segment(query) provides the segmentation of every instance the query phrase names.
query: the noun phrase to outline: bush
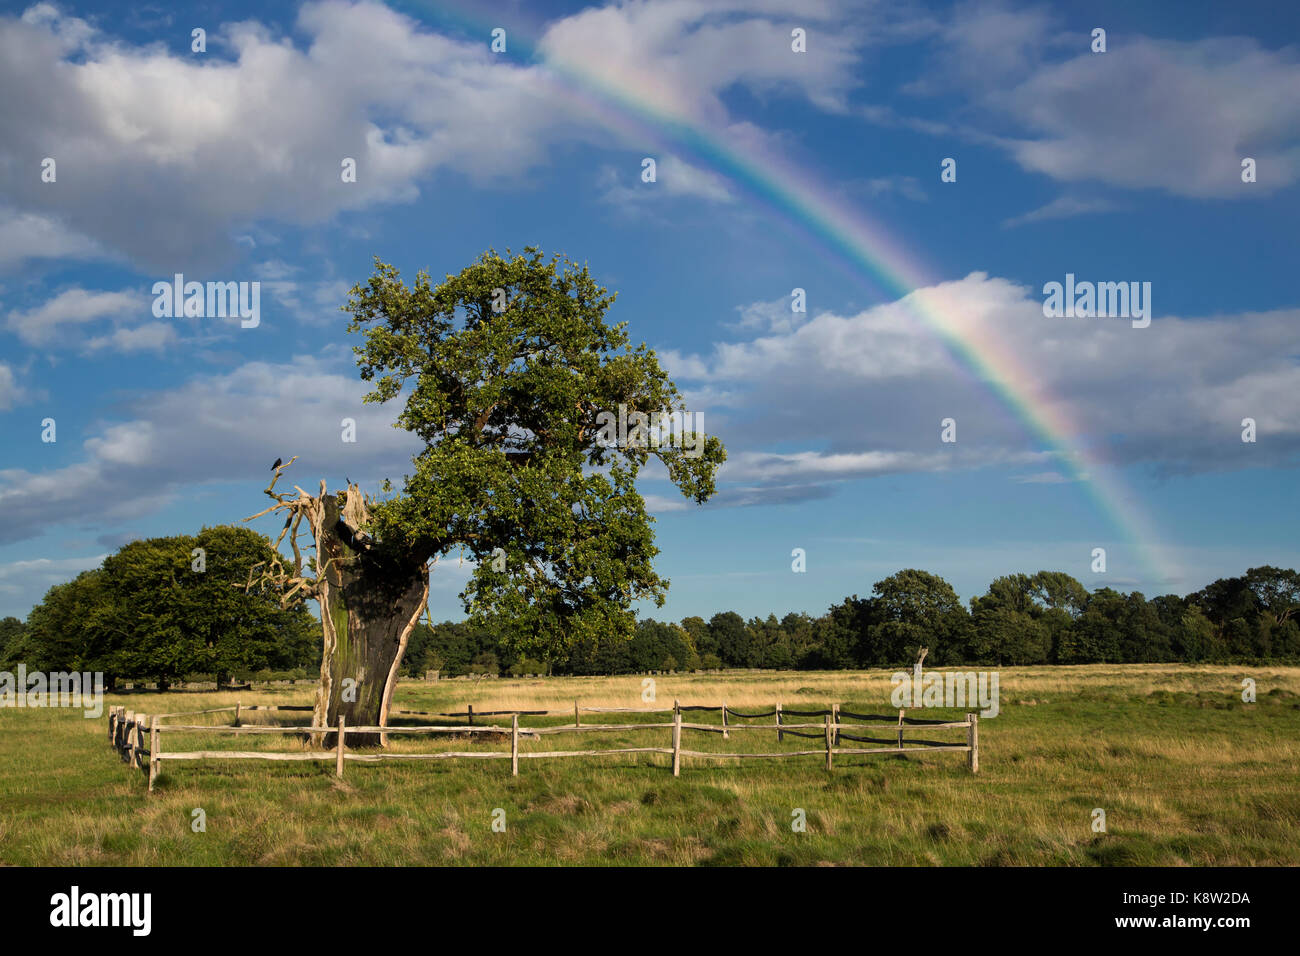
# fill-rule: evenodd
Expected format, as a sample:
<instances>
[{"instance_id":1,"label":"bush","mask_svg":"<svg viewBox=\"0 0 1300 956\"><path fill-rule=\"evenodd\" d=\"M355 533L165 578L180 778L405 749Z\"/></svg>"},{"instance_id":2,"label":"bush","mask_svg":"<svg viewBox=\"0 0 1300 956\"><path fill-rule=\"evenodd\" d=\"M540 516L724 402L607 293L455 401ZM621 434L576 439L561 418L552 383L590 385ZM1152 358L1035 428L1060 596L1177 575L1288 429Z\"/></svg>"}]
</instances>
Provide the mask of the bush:
<instances>
[{"instance_id":1,"label":"bush","mask_svg":"<svg viewBox=\"0 0 1300 956\"><path fill-rule=\"evenodd\" d=\"M515 662L509 669L509 673L513 676L518 677L527 674L537 675L546 673L546 665L542 662L538 660L525 657Z\"/></svg>"}]
</instances>

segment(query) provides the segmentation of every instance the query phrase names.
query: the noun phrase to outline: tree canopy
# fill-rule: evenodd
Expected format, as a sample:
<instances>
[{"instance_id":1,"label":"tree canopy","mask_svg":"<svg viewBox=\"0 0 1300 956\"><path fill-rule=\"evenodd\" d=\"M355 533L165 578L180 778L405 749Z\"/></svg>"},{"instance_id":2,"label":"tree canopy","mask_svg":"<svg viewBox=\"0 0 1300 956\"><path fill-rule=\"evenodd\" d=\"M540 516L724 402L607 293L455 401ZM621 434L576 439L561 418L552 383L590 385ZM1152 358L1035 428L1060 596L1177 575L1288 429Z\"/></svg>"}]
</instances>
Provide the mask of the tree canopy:
<instances>
[{"instance_id":1,"label":"tree canopy","mask_svg":"<svg viewBox=\"0 0 1300 956\"><path fill-rule=\"evenodd\" d=\"M586 267L530 247L521 256L487 251L472 265L435 286L423 271L408 288L395 268L377 260L374 276L351 291L349 331L362 334L365 343L355 348L363 380L375 383L367 402L404 401L394 423L425 442L399 490L372 506L366 532L391 553L434 558L458 549L478 562L463 598L475 621L497 614L512 621L504 639L520 651L556 658L575 645L625 640L633 634L632 603L646 598L662 603L667 582L654 571L653 522L634 483L649 459L656 458L681 493L701 503L714 492L714 474L726 455L717 438L679 429L671 442L657 429L645 429L620 442L609 442L606 415L686 413L682 397L645 344L631 348L623 324L610 325L603 318L616 297L594 281Z\"/></svg>"},{"instance_id":2,"label":"tree canopy","mask_svg":"<svg viewBox=\"0 0 1300 956\"><path fill-rule=\"evenodd\" d=\"M273 596L243 591L252 567L272 555L268 540L246 528L222 526L203 529L199 534L143 539L129 543L104 560L102 567L82 573L71 582L54 586L31 612L24 630L7 644L6 657L40 670L99 670L114 678L150 679L165 682L202 672L224 679L235 673L270 668L296 668L312 663L315 651L315 622L305 608L284 610Z\"/></svg>"}]
</instances>

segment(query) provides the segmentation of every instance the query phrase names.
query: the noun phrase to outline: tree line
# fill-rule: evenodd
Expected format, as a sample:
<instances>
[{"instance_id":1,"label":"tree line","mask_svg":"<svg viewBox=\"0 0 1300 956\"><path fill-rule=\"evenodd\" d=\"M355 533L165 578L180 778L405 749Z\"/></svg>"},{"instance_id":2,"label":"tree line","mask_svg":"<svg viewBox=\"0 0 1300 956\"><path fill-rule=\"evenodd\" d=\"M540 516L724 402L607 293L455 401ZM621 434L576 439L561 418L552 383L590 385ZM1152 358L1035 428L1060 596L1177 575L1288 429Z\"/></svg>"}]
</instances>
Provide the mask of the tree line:
<instances>
[{"instance_id":1,"label":"tree line","mask_svg":"<svg viewBox=\"0 0 1300 956\"><path fill-rule=\"evenodd\" d=\"M1267 565L1217 581L1185 597L1121 592L1105 586L1090 592L1068 573L1047 571L1001 576L967 606L941 576L910 568L876 582L869 597L849 596L818 617L799 612L746 619L732 610L670 622L640 619L629 639L584 632L541 653L504 617L417 625L410 637L402 671L413 677L435 668L444 676L476 674L610 674L728 668L823 670L907 666L925 645L931 666L1116 663L1293 661L1300 659L1300 573ZM12 617L0 620L0 669L102 671L109 683L120 679L168 682L199 676L224 681L270 671L308 677L318 673L321 660L320 625L304 607L283 609L275 590L247 589L251 569L277 555L268 539L246 528L219 525L199 533L131 542L77 579L52 587L24 622Z\"/></svg>"},{"instance_id":2,"label":"tree line","mask_svg":"<svg viewBox=\"0 0 1300 956\"><path fill-rule=\"evenodd\" d=\"M707 621L697 615L672 623L641 619L630 641L579 639L546 662L513 651L509 628L498 623L444 622L435 626L419 625L409 644L405 667L411 676L436 667L445 676L481 673L612 674L730 667L815 670L907 666L914 660L919 647L926 646L931 666L966 664L1005 665L1182 662L1186 663L1300 660L1300 573L1264 565L1237 577L1223 578L1188 596L1164 595L1149 600L1139 591L1124 593L1105 586L1091 592L1064 571L1006 575L993 581L987 592L965 605L944 578L916 569L903 570L876 583L869 597L850 596L818 617L799 612L746 619L734 611L717 612Z\"/></svg>"}]
</instances>

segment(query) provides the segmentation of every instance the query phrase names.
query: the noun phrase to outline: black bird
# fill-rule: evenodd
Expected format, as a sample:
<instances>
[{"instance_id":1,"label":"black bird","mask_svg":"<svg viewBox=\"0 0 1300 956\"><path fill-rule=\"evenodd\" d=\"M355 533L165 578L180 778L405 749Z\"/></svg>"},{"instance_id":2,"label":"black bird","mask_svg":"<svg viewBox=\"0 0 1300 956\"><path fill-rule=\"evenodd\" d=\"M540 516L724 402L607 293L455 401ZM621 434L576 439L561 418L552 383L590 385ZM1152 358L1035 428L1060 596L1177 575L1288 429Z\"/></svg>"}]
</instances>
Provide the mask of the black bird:
<instances>
[{"instance_id":1,"label":"black bird","mask_svg":"<svg viewBox=\"0 0 1300 956\"><path fill-rule=\"evenodd\" d=\"M279 467L282 463L282 459L278 457L272 466L272 471Z\"/></svg>"}]
</instances>

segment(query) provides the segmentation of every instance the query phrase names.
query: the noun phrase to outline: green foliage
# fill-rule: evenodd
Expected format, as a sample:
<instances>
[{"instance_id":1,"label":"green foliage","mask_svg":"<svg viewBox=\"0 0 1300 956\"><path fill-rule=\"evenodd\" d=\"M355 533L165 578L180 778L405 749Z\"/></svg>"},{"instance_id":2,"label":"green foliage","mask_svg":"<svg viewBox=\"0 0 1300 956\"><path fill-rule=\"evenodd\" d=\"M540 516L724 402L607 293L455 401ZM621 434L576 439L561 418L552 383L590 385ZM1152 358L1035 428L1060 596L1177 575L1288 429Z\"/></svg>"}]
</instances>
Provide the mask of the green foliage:
<instances>
[{"instance_id":1,"label":"green foliage","mask_svg":"<svg viewBox=\"0 0 1300 956\"><path fill-rule=\"evenodd\" d=\"M668 582L655 574L652 522L634 482L649 458L657 458L683 494L701 503L713 494L715 470L726 458L719 440L707 437L697 457L678 444L655 447L609 447L601 441L600 416L624 407L647 414L685 408L679 394L644 343L631 349L623 325L608 325L603 316L616 297L594 281L586 268L531 247L521 256L487 251L471 266L434 287L423 271L408 288L395 268L377 260L375 275L351 291L349 331L363 334L364 344L355 348L363 380L375 383L367 402L385 402L406 396L396 423L425 442L398 494L375 506L369 530L385 548L424 559L459 548L477 558L477 569L463 596L472 619L481 624L496 616L512 622L501 641L518 651L557 661L577 646L630 638L635 628L630 604L647 598L661 604ZM505 554L505 570L492 557ZM504 310L492 308L503 295Z\"/></svg>"},{"instance_id":2,"label":"green foliage","mask_svg":"<svg viewBox=\"0 0 1300 956\"><path fill-rule=\"evenodd\" d=\"M29 669L48 671L94 670L113 675L112 651L121 637L113 632L115 628L101 570L85 571L72 581L51 587L41 604L36 605L29 614L22 637L7 651L8 663L24 662Z\"/></svg>"},{"instance_id":3,"label":"green foliage","mask_svg":"<svg viewBox=\"0 0 1300 956\"><path fill-rule=\"evenodd\" d=\"M745 620L733 611L718 612L706 623L701 617L687 617L678 625L640 621L633 641L581 641L553 665L557 674L618 674L671 669L670 660L684 669L746 668L824 670L883 667L902 668L913 664L918 646L928 646L928 667L968 664L1019 666L1042 664L1213 662L1300 659L1300 627L1284 586L1292 572L1262 568L1254 580L1268 582L1273 612L1254 602L1245 578L1219 582L1187 598L1166 594L1149 601L1139 592L1124 594L1106 587L1089 594L1077 580L1062 571L1007 575L994 580L986 593L973 599L968 614L949 585L939 576L916 570L904 571L876 583L872 598L850 596L819 617L798 613ZM477 633L475 646L494 647L492 633L463 624L438 627ZM672 646L674 629L689 643L693 656ZM1207 594L1225 597L1206 611L1198 602ZM463 649L458 656L467 661L472 653Z\"/></svg>"},{"instance_id":4,"label":"green foliage","mask_svg":"<svg viewBox=\"0 0 1300 956\"><path fill-rule=\"evenodd\" d=\"M0 663L7 660L10 649L18 650L23 642L26 628L24 623L15 617L5 617L0 622Z\"/></svg>"},{"instance_id":5,"label":"green foliage","mask_svg":"<svg viewBox=\"0 0 1300 956\"><path fill-rule=\"evenodd\" d=\"M234 673L270 668L294 668L318 662L314 621L305 609L282 610L274 594L243 593L250 569L273 554L268 540L246 528L219 526L188 535L133 541L105 559L102 568L85 572L73 581L53 587L31 613L20 646L27 666L47 670L97 670L113 678L175 680L191 673L211 673L224 680Z\"/></svg>"},{"instance_id":6,"label":"green foliage","mask_svg":"<svg viewBox=\"0 0 1300 956\"><path fill-rule=\"evenodd\" d=\"M969 619L965 608L949 583L939 576L924 571L909 569L897 573L875 584L873 591L874 596L868 609L868 648L859 656L864 662L895 666L913 663L920 647L928 647L932 662L948 661L959 655L968 638Z\"/></svg>"}]
</instances>

